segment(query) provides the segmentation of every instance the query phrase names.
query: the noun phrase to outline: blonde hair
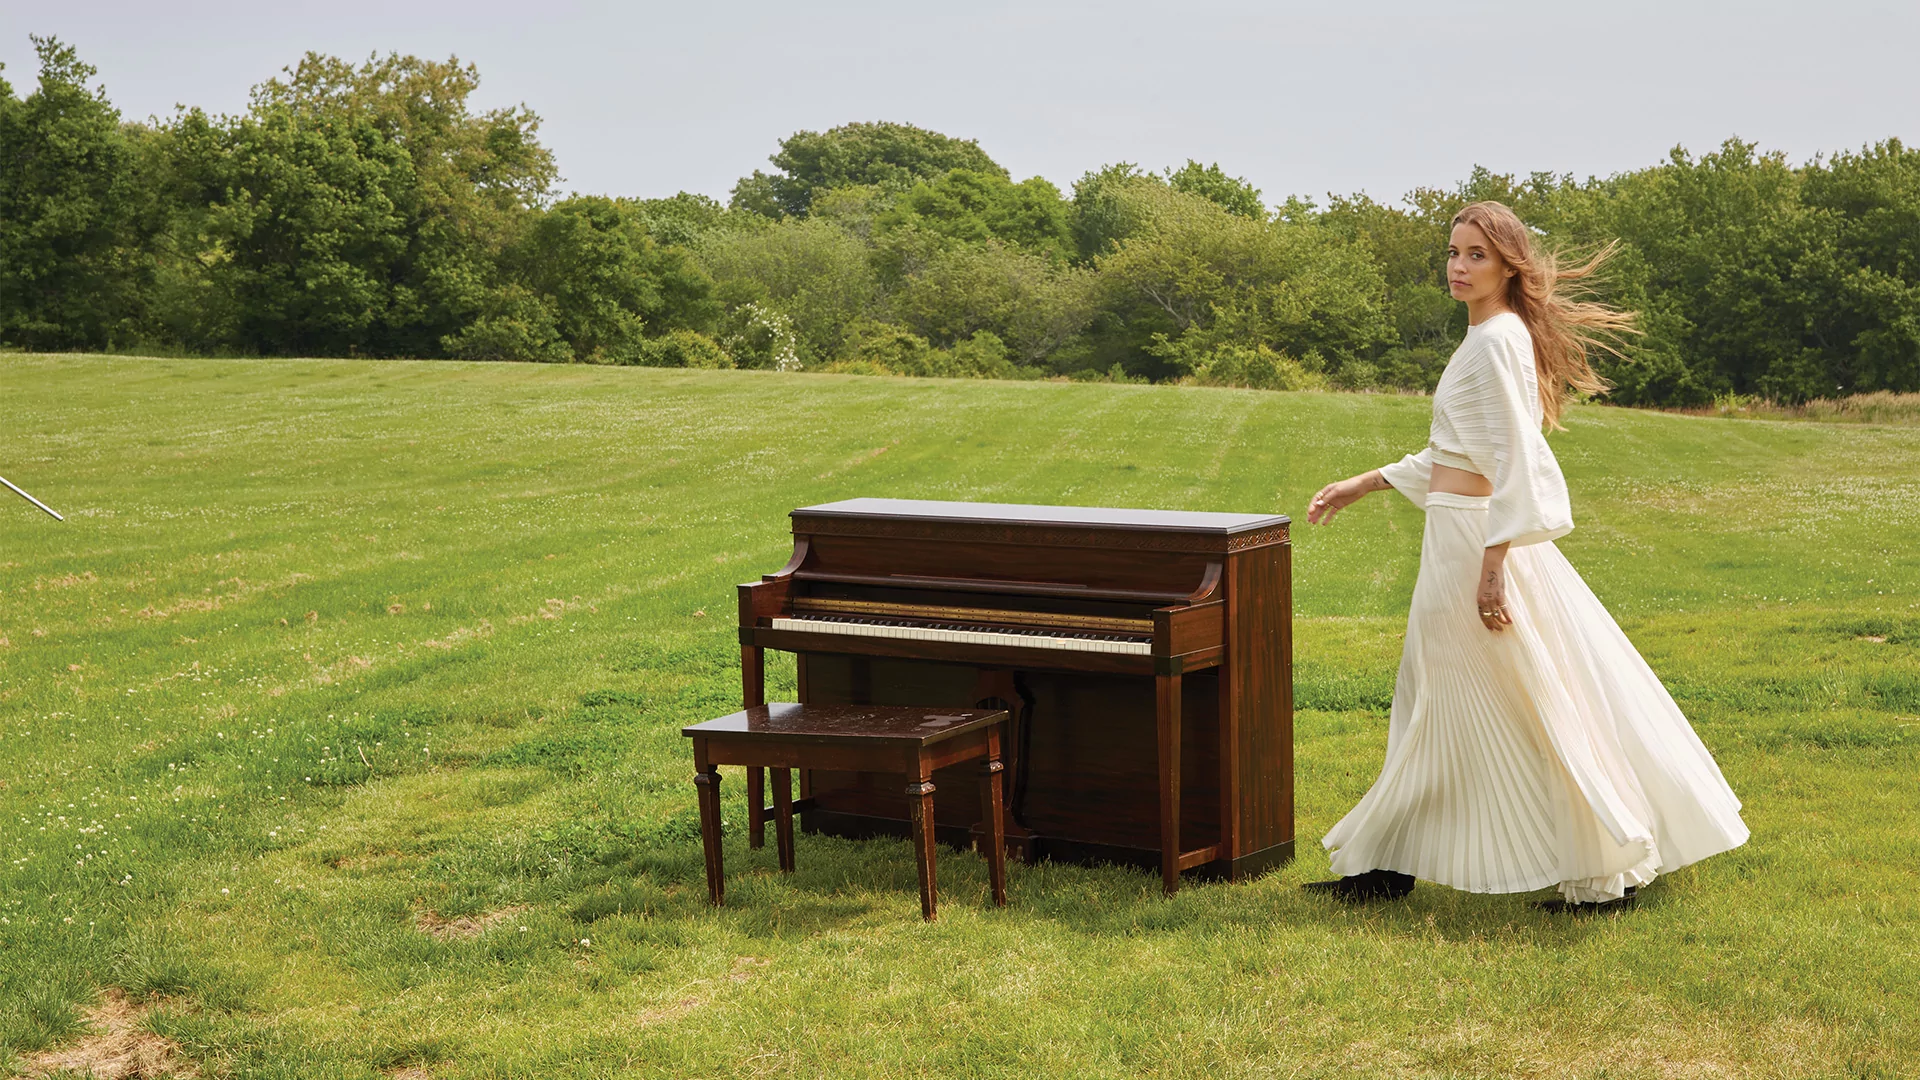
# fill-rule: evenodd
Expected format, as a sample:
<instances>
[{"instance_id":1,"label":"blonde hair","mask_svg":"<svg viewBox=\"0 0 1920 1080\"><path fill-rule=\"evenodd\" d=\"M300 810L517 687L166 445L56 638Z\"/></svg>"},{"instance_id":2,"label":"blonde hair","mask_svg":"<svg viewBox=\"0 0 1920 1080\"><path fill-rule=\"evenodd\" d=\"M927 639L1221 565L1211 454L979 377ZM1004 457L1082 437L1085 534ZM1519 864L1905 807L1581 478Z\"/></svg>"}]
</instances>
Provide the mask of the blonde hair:
<instances>
[{"instance_id":1,"label":"blonde hair","mask_svg":"<svg viewBox=\"0 0 1920 1080\"><path fill-rule=\"evenodd\" d=\"M1610 386L1590 365L1589 352L1598 349L1622 357L1621 335L1638 332L1635 314L1590 299L1593 274L1618 251L1618 241L1608 243L1579 265L1562 267L1553 251L1535 250L1530 232L1510 208L1498 202L1485 201L1468 204L1452 218L1452 225L1471 224L1481 229L1500 256L1516 272L1507 282L1506 303L1525 323L1532 339L1543 416L1549 428L1560 429L1559 418L1570 391L1589 395L1604 393Z\"/></svg>"}]
</instances>

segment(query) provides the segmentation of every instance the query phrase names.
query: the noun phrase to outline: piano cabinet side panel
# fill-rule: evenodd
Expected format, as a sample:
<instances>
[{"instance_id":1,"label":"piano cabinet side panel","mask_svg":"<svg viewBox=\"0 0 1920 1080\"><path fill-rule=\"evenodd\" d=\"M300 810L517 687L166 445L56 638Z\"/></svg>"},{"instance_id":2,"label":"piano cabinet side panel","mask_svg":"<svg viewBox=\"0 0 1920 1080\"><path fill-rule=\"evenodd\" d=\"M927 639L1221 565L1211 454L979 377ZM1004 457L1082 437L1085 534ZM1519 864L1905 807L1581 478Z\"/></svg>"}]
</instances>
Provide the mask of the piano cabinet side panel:
<instances>
[{"instance_id":1,"label":"piano cabinet side panel","mask_svg":"<svg viewBox=\"0 0 1920 1080\"><path fill-rule=\"evenodd\" d=\"M1052 840L1138 851L1142 862L1157 865L1159 844L1158 780L1154 687L1152 677L1050 672L1016 672L1019 682L1033 698L1029 732L1008 741L1007 805L1009 818L1044 841ZM815 653L805 656L805 702L968 707L983 681L979 667L937 662ZM1182 835L1196 844L1211 843L1218 829L1218 680L1213 672L1201 672L1183 678ZM819 809L860 815L903 826L908 804L900 792L904 777L812 771L808 788ZM970 826L980 818L976 764L936 772L935 814L941 826Z\"/></svg>"},{"instance_id":2,"label":"piano cabinet side panel","mask_svg":"<svg viewBox=\"0 0 1920 1080\"><path fill-rule=\"evenodd\" d=\"M1291 545L1280 544L1235 554L1230 560L1228 575L1233 612L1230 616L1228 663L1233 686L1226 696L1238 706L1239 785L1236 857L1252 855L1294 840L1294 741L1293 722Z\"/></svg>"}]
</instances>

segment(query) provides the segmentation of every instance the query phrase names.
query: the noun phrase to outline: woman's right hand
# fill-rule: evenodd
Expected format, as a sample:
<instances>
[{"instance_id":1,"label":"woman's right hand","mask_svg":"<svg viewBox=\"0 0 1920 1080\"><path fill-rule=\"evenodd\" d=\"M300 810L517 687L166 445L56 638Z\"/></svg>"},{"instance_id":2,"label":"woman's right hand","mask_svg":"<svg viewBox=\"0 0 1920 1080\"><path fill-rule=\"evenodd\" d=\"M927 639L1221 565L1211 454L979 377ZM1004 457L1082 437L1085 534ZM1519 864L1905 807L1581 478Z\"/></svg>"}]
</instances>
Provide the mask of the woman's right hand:
<instances>
[{"instance_id":1,"label":"woman's right hand","mask_svg":"<svg viewBox=\"0 0 1920 1080\"><path fill-rule=\"evenodd\" d=\"M1369 492L1387 486L1377 469L1368 473L1326 485L1315 496L1308 506L1308 522L1317 525L1330 523L1339 511L1352 504Z\"/></svg>"}]
</instances>

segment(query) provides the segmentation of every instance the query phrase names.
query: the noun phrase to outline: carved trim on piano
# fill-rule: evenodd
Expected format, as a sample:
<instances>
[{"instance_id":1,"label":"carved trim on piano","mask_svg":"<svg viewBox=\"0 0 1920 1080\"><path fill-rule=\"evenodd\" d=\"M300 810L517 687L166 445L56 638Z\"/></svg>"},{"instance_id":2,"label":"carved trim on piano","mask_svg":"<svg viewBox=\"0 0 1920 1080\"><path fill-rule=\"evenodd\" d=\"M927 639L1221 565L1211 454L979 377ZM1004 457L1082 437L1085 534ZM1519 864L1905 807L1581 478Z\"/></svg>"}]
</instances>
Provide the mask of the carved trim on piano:
<instances>
[{"instance_id":1,"label":"carved trim on piano","mask_svg":"<svg viewBox=\"0 0 1920 1080\"><path fill-rule=\"evenodd\" d=\"M1289 542L1290 526L1282 525L1271 529L1236 535L1228 538L1228 550L1234 552L1276 544Z\"/></svg>"},{"instance_id":2,"label":"carved trim on piano","mask_svg":"<svg viewBox=\"0 0 1920 1080\"><path fill-rule=\"evenodd\" d=\"M809 554L809 544L806 537L801 536L796 538L795 546L788 562L780 569L773 574L763 576L763 581L770 581L790 576L806 562Z\"/></svg>"},{"instance_id":3,"label":"carved trim on piano","mask_svg":"<svg viewBox=\"0 0 1920 1080\"><path fill-rule=\"evenodd\" d=\"M1224 571L1224 563L1216 560L1209 563L1202 582L1190 596L1188 601L1196 603L1213 597L1222 583Z\"/></svg>"},{"instance_id":4,"label":"carved trim on piano","mask_svg":"<svg viewBox=\"0 0 1920 1080\"><path fill-rule=\"evenodd\" d=\"M1032 525L1006 526L954 521L927 522L906 520L813 518L796 515L793 523L797 535L832 535L912 540L930 540L1058 546L1085 546L1095 544L1108 549L1209 553L1223 551L1237 551L1288 541L1288 526L1229 536L1123 529L1088 529Z\"/></svg>"}]
</instances>

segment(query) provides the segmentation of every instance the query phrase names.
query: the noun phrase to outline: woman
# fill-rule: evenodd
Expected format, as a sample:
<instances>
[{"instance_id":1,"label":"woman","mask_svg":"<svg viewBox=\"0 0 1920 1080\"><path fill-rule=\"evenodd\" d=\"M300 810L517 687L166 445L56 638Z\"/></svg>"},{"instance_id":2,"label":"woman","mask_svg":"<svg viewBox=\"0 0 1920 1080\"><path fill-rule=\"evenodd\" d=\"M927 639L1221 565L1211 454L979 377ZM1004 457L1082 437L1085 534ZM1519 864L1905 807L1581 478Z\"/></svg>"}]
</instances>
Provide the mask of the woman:
<instances>
[{"instance_id":1,"label":"woman","mask_svg":"<svg viewBox=\"0 0 1920 1080\"><path fill-rule=\"evenodd\" d=\"M1430 445L1394 464L1328 485L1313 498L1307 519L1322 525L1369 492L1392 487L1427 512L1421 560L1390 719L1385 765L1370 791L1323 840L1339 880L1308 885L1348 900L1404 896L1418 877L1472 892L1503 893L1559 887L1550 910L1592 910L1626 904L1654 877L1745 842L1740 803L1671 697L1553 542L1573 529L1565 482L1541 429L1557 422L1568 389L1591 393L1605 389L1585 355L1631 325L1631 315L1569 298L1556 286L1591 275L1609 252L1572 269L1533 249L1528 230L1506 206L1481 201L1454 217L1446 262L1450 293L1468 306L1469 330L1435 390Z\"/></svg>"}]
</instances>

